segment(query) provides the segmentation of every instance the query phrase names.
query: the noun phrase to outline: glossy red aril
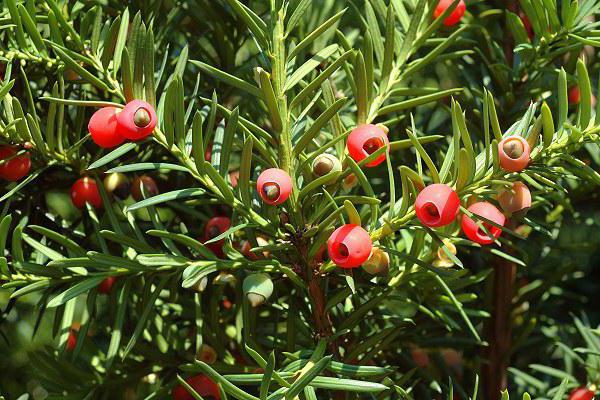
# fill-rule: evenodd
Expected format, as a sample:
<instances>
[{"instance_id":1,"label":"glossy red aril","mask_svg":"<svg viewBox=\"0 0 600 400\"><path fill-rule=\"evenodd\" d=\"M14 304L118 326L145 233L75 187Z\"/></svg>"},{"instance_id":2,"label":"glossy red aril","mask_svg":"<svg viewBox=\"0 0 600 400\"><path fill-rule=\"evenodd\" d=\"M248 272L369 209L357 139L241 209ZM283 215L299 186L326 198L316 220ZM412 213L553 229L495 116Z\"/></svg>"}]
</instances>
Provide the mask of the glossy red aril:
<instances>
[{"instance_id":1,"label":"glossy red aril","mask_svg":"<svg viewBox=\"0 0 600 400\"><path fill-rule=\"evenodd\" d=\"M352 130L347 139L347 147L349 155L358 163L368 157L382 147L389 146L389 141L386 132L379 126L371 124L365 124L359 126ZM367 167L373 167L382 163L386 158L386 152L383 152L373 160L366 164Z\"/></svg>"},{"instance_id":2,"label":"glossy red aril","mask_svg":"<svg viewBox=\"0 0 600 400\"><path fill-rule=\"evenodd\" d=\"M205 237L209 240L214 238L226 231L230 228L231 222L230 218L223 216L217 216L219 217L214 217L210 219L207 223L205 227Z\"/></svg>"},{"instance_id":3,"label":"glossy red aril","mask_svg":"<svg viewBox=\"0 0 600 400\"><path fill-rule=\"evenodd\" d=\"M152 133L157 123L157 117L154 108L147 102L140 100L134 100L129 102L117 116L119 127L119 132L126 138L134 141L143 139Z\"/></svg>"},{"instance_id":4,"label":"glossy red aril","mask_svg":"<svg viewBox=\"0 0 600 400\"><path fill-rule=\"evenodd\" d=\"M91 204L94 208L103 208L102 200L95 179L88 177L84 177L77 180L73 185L71 189L71 199L74 205L79 208L83 208L86 202Z\"/></svg>"},{"instance_id":5,"label":"glossy red aril","mask_svg":"<svg viewBox=\"0 0 600 400\"><path fill-rule=\"evenodd\" d=\"M574 86L569 90L568 95L568 100L569 104L574 105L580 104L581 96L580 90L578 86ZM596 96L592 95L591 98L591 103L592 107L595 107L597 103L597 99Z\"/></svg>"},{"instance_id":6,"label":"glossy red aril","mask_svg":"<svg viewBox=\"0 0 600 400\"><path fill-rule=\"evenodd\" d=\"M579 104L580 100L580 90L578 86L573 86L568 92L568 100L569 104L573 104L574 105Z\"/></svg>"},{"instance_id":7,"label":"glossy red aril","mask_svg":"<svg viewBox=\"0 0 600 400\"><path fill-rule=\"evenodd\" d=\"M501 229L482 220L479 221L493 237L488 236L477 224L474 220L466 215L462 215L462 230L469 239L477 243L484 245L494 243L495 238L499 237L502 232ZM495 206L488 202L477 202L468 207L468 211L476 215L487 219L501 226L503 226L505 222L505 217Z\"/></svg>"},{"instance_id":8,"label":"glossy red aril","mask_svg":"<svg viewBox=\"0 0 600 400\"><path fill-rule=\"evenodd\" d=\"M511 188L504 189L499 192L497 200L501 207L506 213L511 214L526 210L531 206L531 194L529 189L523 182L514 182Z\"/></svg>"},{"instance_id":9,"label":"glossy red aril","mask_svg":"<svg viewBox=\"0 0 600 400\"><path fill-rule=\"evenodd\" d=\"M22 154L15 157L13 156L18 153L18 149L13 146L0 146L0 160L9 159L7 158L13 157L10 160L0 164L0 178L12 182L20 180L29 173L31 166L30 156L28 152Z\"/></svg>"},{"instance_id":10,"label":"glossy red aril","mask_svg":"<svg viewBox=\"0 0 600 400\"><path fill-rule=\"evenodd\" d=\"M372 248L372 241L368 232L360 226L353 224L346 224L336 229L327 241L328 253L331 260L338 266L342 268L355 268L359 266L369 259Z\"/></svg>"},{"instance_id":11,"label":"glossy red aril","mask_svg":"<svg viewBox=\"0 0 600 400\"><path fill-rule=\"evenodd\" d=\"M80 324L78 323L73 323L69 329L69 331L66 344L66 350L70 352L71 352L76 348L78 337L78 333L80 328Z\"/></svg>"},{"instance_id":12,"label":"glossy red aril","mask_svg":"<svg viewBox=\"0 0 600 400\"><path fill-rule=\"evenodd\" d=\"M451 26L455 25L459 23L465 13L466 9L466 5L464 1L460 0L459 2L449 16L448 15L442 23L446 26ZM453 0L440 0L434 10L433 17L438 18L447 9L453 4Z\"/></svg>"},{"instance_id":13,"label":"glossy red aril","mask_svg":"<svg viewBox=\"0 0 600 400\"><path fill-rule=\"evenodd\" d=\"M418 195L415 202L415 211L418 218L423 225L430 227L439 227L447 225L453 222L459 210L460 204L460 200L456 192L449 186L445 184L433 184L424 188Z\"/></svg>"},{"instance_id":14,"label":"glossy red aril","mask_svg":"<svg viewBox=\"0 0 600 400\"><path fill-rule=\"evenodd\" d=\"M595 393L589 389L585 387L581 387L574 389L570 394L567 400L593 400L594 398Z\"/></svg>"},{"instance_id":15,"label":"glossy red aril","mask_svg":"<svg viewBox=\"0 0 600 400\"><path fill-rule=\"evenodd\" d=\"M197 375L186 379L186 383L196 391L204 400L220 400L221 398L220 392L217 384L209 378L204 375ZM173 389L172 394L174 400L194 400L194 398L183 385L178 385Z\"/></svg>"},{"instance_id":16,"label":"glossy red aril","mask_svg":"<svg viewBox=\"0 0 600 400\"><path fill-rule=\"evenodd\" d=\"M116 277L106 277L98 286L98 292L102 294L109 294L116 280Z\"/></svg>"},{"instance_id":17,"label":"glossy red aril","mask_svg":"<svg viewBox=\"0 0 600 400\"><path fill-rule=\"evenodd\" d=\"M521 136L514 135L506 137L498 144L499 162L502 169L508 172L516 172L526 168L530 161L530 146L526 139Z\"/></svg>"},{"instance_id":18,"label":"glossy red aril","mask_svg":"<svg viewBox=\"0 0 600 400\"><path fill-rule=\"evenodd\" d=\"M222 305L224 309L228 310L232 308L233 307L233 303L228 299L224 299L222 302Z\"/></svg>"},{"instance_id":19,"label":"glossy red aril","mask_svg":"<svg viewBox=\"0 0 600 400\"><path fill-rule=\"evenodd\" d=\"M105 107L98 110L93 114L88 123L88 129L95 144L103 148L110 148L115 147L123 143L126 139L119 132L119 125L117 120L117 116L120 110L115 107Z\"/></svg>"},{"instance_id":20,"label":"glossy red aril","mask_svg":"<svg viewBox=\"0 0 600 400\"><path fill-rule=\"evenodd\" d=\"M70 352L72 352L75 348L77 344L77 334L72 330L70 330L69 333L67 340L66 346L66 350Z\"/></svg>"},{"instance_id":21,"label":"glossy red aril","mask_svg":"<svg viewBox=\"0 0 600 400\"><path fill-rule=\"evenodd\" d=\"M231 221L229 217L219 216L210 219L207 223L204 230L204 236L206 241L210 240L218 236L229 229L231 225ZM222 248L226 240L222 239L205 245L216 255L220 257L223 256Z\"/></svg>"},{"instance_id":22,"label":"glossy red aril","mask_svg":"<svg viewBox=\"0 0 600 400\"><path fill-rule=\"evenodd\" d=\"M262 172L258 178L257 183L257 189L260 196L267 204L274 205L278 205L284 203L289 197L292 190L292 179L285 171L275 168L271 168Z\"/></svg>"}]
</instances>

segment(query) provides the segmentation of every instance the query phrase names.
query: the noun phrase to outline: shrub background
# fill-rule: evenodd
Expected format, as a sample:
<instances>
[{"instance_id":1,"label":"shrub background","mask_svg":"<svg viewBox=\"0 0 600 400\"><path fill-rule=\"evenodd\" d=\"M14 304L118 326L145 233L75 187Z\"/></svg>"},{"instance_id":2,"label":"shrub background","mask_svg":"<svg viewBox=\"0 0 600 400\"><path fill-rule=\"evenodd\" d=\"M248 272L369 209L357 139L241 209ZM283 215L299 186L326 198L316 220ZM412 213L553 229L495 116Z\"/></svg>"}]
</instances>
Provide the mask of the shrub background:
<instances>
[{"instance_id":1,"label":"shrub background","mask_svg":"<svg viewBox=\"0 0 600 400\"><path fill-rule=\"evenodd\" d=\"M6 0L0 7L0 142L30 145L34 168L24 182L0 184L1 238L0 301L0 393L11 399L28 392L35 398L168 398L177 378L212 371L241 388L243 394L224 387L232 399L260 397L260 382L269 382L271 349L276 371L307 375L309 357L324 388L301 387L300 398L410 398L495 397L506 385L511 396L561 399L573 388L599 382L600 346L596 301L600 240L598 116L592 96L598 93L598 1L467 2L467 14L458 26L444 27L430 16L436 2L420 1L211 1L118 1ZM375 209L380 217L398 200L397 220L407 214L420 179L431 184L433 172L423 161L425 151L439 170L453 142L465 149L469 163L486 148L495 150L489 139L511 131L531 138L541 152L530 171L501 178L534 180L534 206L526 218L512 223L511 230L528 223L523 240L504 232L501 247L475 248L462 239L457 224L437 234L419 229L415 219L402 222L379 244L393 251L389 274L374 279L360 269L348 274L324 263L325 274L314 276L329 308L325 326L315 326L315 292L293 283L292 275L311 288L314 279L300 268L289 238L301 232L306 243L324 242L332 227L359 215L365 227L375 232L385 221L371 218ZM316 148L365 121L384 123L390 130L390 163L364 170L366 183L344 193L339 182L333 189L316 184L304 202L290 202L277 210L259 203L252 185L261 169L288 158L301 189L315 178L299 161L316 157ZM135 201L115 201L109 210L73 212L67 201L49 205L47 192L66 191L83 173L97 177L117 167L131 177L147 172L158 182L161 194L188 188L205 188L205 195L160 202L127 214ZM160 131L154 138L110 152L96 147L87 136L87 122L97 106L126 101L141 97L157 105ZM229 214L234 228L226 240L224 263L193 264L204 258L201 250L148 232L167 231L198 239L211 216ZM269 271L276 289L265 305L251 309L242 290L243 278L254 271ZM98 295L92 285L71 299L63 294L90 277L57 261L78 256L89 276L121 276L110 296ZM236 249L240 240L253 239L260 231L270 233L270 260L246 261ZM430 267L442 236L452 237L464 269ZM492 198L497 186L487 187L482 174L469 175L452 160L449 180L467 179L466 187ZM507 322L499 333L487 329L500 302L509 305ZM193 362L202 342L216 348L217 362L208 366ZM72 322L83 323L76 352L64 350ZM339 218L326 221L324 191L334 192ZM316 223L290 227L281 222L280 210L303 217ZM86 252L78 254L47 232L31 227L42 226L81 245ZM337 61L335 71L293 105L292 100ZM301 155L288 155L313 126L316 133ZM233 188L228 173L248 167L249 177ZM568 105L567 91L577 84L582 92L580 105ZM204 293L183 288L205 276L209 285ZM234 285L220 284L215 271L214 266L236 278ZM141 170L141 162L168 163L182 167ZM327 149L342 159L345 147L341 140ZM407 133L426 141L420 153ZM526 15L534 29L531 38L519 15ZM474 145L472 151L459 130L462 123ZM269 97L267 82L286 99ZM207 146L213 151L209 164L201 163ZM139 270L126 267L132 259L144 266ZM97 265L97 253L114 257ZM251 386L238 374L255 374ZM280 53L297 53L294 60L283 60ZM386 79L395 72L403 77L395 83ZM388 287L407 270L400 286ZM122 244L125 238L134 238L144 243ZM516 269L514 280L500 272ZM498 279L504 279L509 291L499 288ZM281 387L274 378L270 393ZM367 197L381 201L370 207Z\"/></svg>"}]
</instances>

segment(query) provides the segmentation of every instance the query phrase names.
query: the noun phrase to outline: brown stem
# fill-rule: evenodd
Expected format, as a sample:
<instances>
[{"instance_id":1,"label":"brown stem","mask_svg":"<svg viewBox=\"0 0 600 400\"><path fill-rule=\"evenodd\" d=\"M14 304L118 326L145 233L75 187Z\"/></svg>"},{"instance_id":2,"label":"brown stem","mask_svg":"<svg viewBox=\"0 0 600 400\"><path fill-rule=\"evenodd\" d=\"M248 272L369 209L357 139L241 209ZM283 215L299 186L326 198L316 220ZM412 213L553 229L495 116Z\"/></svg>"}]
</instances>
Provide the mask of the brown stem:
<instances>
[{"instance_id":1,"label":"brown stem","mask_svg":"<svg viewBox=\"0 0 600 400\"><path fill-rule=\"evenodd\" d=\"M332 324L328 314L325 308L325 297L319 281L318 277L314 276L309 280L308 289L312 301L313 311L313 316L316 332L319 337L324 337L332 335Z\"/></svg>"},{"instance_id":2,"label":"brown stem","mask_svg":"<svg viewBox=\"0 0 600 400\"><path fill-rule=\"evenodd\" d=\"M309 247L306 241L301 237L292 240L300 256L302 266L298 265L298 269L304 269L304 278L307 283L309 298L311 300L312 314L317 339L329 337L333 335L333 325L330 316L326 309L327 298L321 285L322 280L319 271L319 265L314 259L308 260ZM339 360L340 356L336 343L330 341L329 346L330 350Z\"/></svg>"},{"instance_id":3,"label":"brown stem","mask_svg":"<svg viewBox=\"0 0 600 400\"><path fill-rule=\"evenodd\" d=\"M511 344L512 322L510 316L515 284L516 270L515 264L503 259L497 259L494 265L494 271L492 297L492 314L485 327L485 337L489 345L483 352L485 363L482 368L483 384L486 399L493 400L499 399L501 391L507 387L507 376L506 371L508 367Z\"/></svg>"}]
</instances>

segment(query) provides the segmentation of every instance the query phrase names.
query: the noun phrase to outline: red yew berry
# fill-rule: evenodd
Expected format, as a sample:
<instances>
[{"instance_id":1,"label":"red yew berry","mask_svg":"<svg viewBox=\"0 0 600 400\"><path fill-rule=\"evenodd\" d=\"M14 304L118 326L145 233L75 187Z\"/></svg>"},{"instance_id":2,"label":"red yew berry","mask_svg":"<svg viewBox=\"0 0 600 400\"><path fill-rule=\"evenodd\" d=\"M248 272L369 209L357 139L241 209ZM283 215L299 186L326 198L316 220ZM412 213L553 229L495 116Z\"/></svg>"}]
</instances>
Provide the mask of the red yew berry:
<instances>
[{"instance_id":1,"label":"red yew berry","mask_svg":"<svg viewBox=\"0 0 600 400\"><path fill-rule=\"evenodd\" d=\"M292 179L285 171L275 168L271 168L262 172L258 178L257 183L257 189L261 198L269 205L278 205L284 203L289 197L292 190Z\"/></svg>"},{"instance_id":2,"label":"red yew berry","mask_svg":"<svg viewBox=\"0 0 600 400\"><path fill-rule=\"evenodd\" d=\"M204 375L197 375L186 379L186 383L196 391L204 400L220 400L221 397L218 385L213 381ZM183 385L178 385L173 389L172 394L174 400L194 400L194 398Z\"/></svg>"},{"instance_id":3,"label":"red yew berry","mask_svg":"<svg viewBox=\"0 0 600 400\"><path fill-rule=\"evenodd\" d=\"M466 5L464 1L460 0L454 9L450 14L442 23L446 26L452 26L457 24L462 18L466 10ZM440 0L437 5L435 9L433 14L434 18L438 18L444 11L450 7L454 0Z\"/></svg>"},{"instance_id":4,"label":"red yew berry","mask_svg":"<svg viewBox=\"0 0 600 400\"><path fill-rule=\"evenodd\" d=\"M526 168L530 160L530 147L528 141L521 136L513 135L504 138L498 145L499 160L501 168L508 172L516 172Z\"/></svg>"},{"instance_id":5,"label":"red yew berry","mask_svg":"<svg viewBox=\"0 0 600 400\"><path fill-rule=\"evenodd\" d=\"M67 339L66 348L67 351L72 352L75 348L77 344L77 332L73 329L69 329L69 334Z\"/></svg>"},{"instance_id":6,"label":"red yew berry","mask_svg":"<svg viewBox=\"0 0 600 400\"><path fill-rule=\"evenodd\" d=\"M462 230L469 239L477 243L484 245L493 243L495 238L499 237L502 232L501 229L482 220L479 221L493 237L489 237L477 224L475 221L466 215L463 215L462 220ZM501 226L503 226L505 222L505 217L493 204L486 202L478 202L471 205L467 210L476 215L487 219Z\"/></svg>"},{"instance_id":7,"label":"red yew berry","mask_svg":"<svg viewBox=\"0 0 600 400\"><path fill-rule=\"evenodd\" d=\"M450 367L455 369L459 369L462 365L463 357L461 353L454 349L449 348L442 350L442 357L446 365Z\"/></svg>"},{"instance_id":8,"label":"red yew berry","mask_svg":"<svg viewBox=\"0 0 600 400\"><path fill-rule=\"evenodd\" d=\"M229 229L231 225L231 221L230 218L222 216L211 218L207 223L204 230L204 236L207 241L214 238L218 236ZM226 240L222 239L205 245L216 255L220 257L224 256L222 248Z\"/></svg>"},{"instance_id":9,"label":"red yew berry","mask_svg":"<svg viewBox=\"0 0 600 400\"><path fill-rule=\"evenodd\" d=\"M226 231L230 228L231 222L230 218L222 216L217 216L219 217L214 217L210 219L207 223L205 227L205 237L209 240L221 234Z\"/></svg>"},{"instance_id":10,"label":"red yew berry","mask_svg":"<svg viewBox=\"0 0 600 400\"><path fill-rule=\"evenodd\" d=\"M222 305L225 310L229 310L233 307L233 303L228 299L226 298L222 300Z\"/></svg>"},{"instance_id":11,"label":"red yew berry","mask_svg":"<svg viewBox=\"0 0 600 400\"><path fill-rule=\"evenodd\" d=\"M13 146L0 146L0 160L9 159L7 158L13 157L9 160L1 164L0 165L0 178L12 182L18 181L24 177L29 173L31 166L30 156L28 152L22 154L15 157L12 156L18 153L18 149Z\"/></svg>"},{"instance_id":12,"label":"red yew berry","mask_svg":"<svg viewBox=\"0 0 600 400\"><path fill-rule=\"evenodd\" d=\"M372 248L372 241L368 232L360 226L352 224L346 224L336 229L327 241L328 253L331 260L338 266L342 268L355 268L359 266L369 259Z\"/></svg>"},{"instance_id":13,"label":"red yew berry","mask_svg":"<svg viewBox=\"0 0 600 400\"><path fill-rule=\"evenodd\" d=\"M347 147L349 155L357 162L359 162L363 160L379 149L384 146L389 146L389 141L386 133L381 127L371 124L363 124L352 130L347 139ZM382 163L386 158L386 152L384 152L372 161L366 164L367 167L373 167Z\"/></svg>"},{"instance_id":14,"label":"red yew berry","mask_svg":"<svg viewBox=\"0 0 600 400\"><path fill-rule=\"evenodd\" d=\"M511 214L528 209L531 205L531 194L529 189L523 182L514 182L511 188L500 191L497 200L501 207L506 213Z\"/></svg>"},{"instance_id":15,"label":"red yew berry","mask_svg":"<svg viewBox=\"0 0 600 400\"><path fill-rule=\"evenodd\" d=\"M66 350L70 352L72 352L75 348L77 344L78 337L78 333L81 326L79 322L75 322L70 326L66 344Z\"/></svg>"},{"instance_id":16,"label":"red yew berry","mask_svg":"<svg viewBox=\"0 0 600 400\"><path fill-rule=\"evenodd\" d=\"M570 394L567 400L593 400L595 395L594 392L589 389L585 387L581 387L574 389Z\"/></svg>"},{"instance_id":17,"label":"red yew berry","mask_svg":"<svg viewBox=\"0 0 600 400\"><path fill-rule=\"evenodd\" d=\"M147 102L140 100L133 100L127 104L117 116L119 127L119 131L125 138L136 141L143 139L152 133L157 123L157 117L154 108Z\"/></svg>"},{"instance_id":18,"label":"red yew berry","mask_svg":"<svg viewBox=\"0 0 600 400\"><path fill-rule=\"evenodd\" d=\"M99 146L103 148L111 148L120 145L126 140L119 132L119 125L117 121L117 116L120 110L115 107L105 107L98 110L93 114L88 123L88 129L91 135L92 140Z\"/></svg>"},{"instance_id":19,"label":"red yew berry","mask_svg":"<svg viewBox=\"0 0 600 400\"><path fill-rule=\"evenodd\" d=\"M421 368L428 368L430 364L430 359L428 353L423 349L419 347L414 347L411 351L411 358L415 365Z\"/></svg>"},{"instance_id":20,"label":"red yew berry","mask_svg":"<svg viewBox=\"0 0 600 400\"><path fill-rule=\"evenodd\" d=\"M569 90L568 95L568 100L569 104L573 104L574 105L579 104L580 100L580 90L578 86L574 86Z\"/></svg>"},{"instance_id":21,"label":"red yew berry","mask_svg":"<svg viewBox=\"0 0 600 400\"><path fill-rule=\"evenodd\" d=\"M98 286L98 292L102 294L109 294L116 280L116 277L108 277L102 281Z\"/></svg>"},{"instance_id":22,"label":"red yew berry","mask_svg":"<svg viewBox=\"0 0 600 400\"><path fill-rule=\"evenodd\" d=\"M574 86L569 90L568 95L568 100L569 104L574 105L580 104L579 103L581 99L580 93L580 90L578 86ZM596 96L592 95L591 98L591 103L592 107L595 107L597 103L597 99Z\"/></svg>"},{"instance_id":23,"label":"red yew berry","mask_svg":"<svg viewBox=\"0 0 600 400\"><path fill-rule=\"evenodd\" d=\"M71 199L74 205L79 208L83 208L86 202L91 204L94 207L99 209L103 207L102 199L99 192L96 182L93 178L88 177L84 177L77 180L73 185L71 189Z\"/></svg>"},{"instance_id":24,"label":"red yew berry","mask_svg":"<svg viewBox=\"0 0 600 400\"><path fill-rule=\"evenodd\" d=\"M430 227L439 227L447 225L453 222L459 210L460 200L456 192L449 186L445 184L433 184L424 188L418 195L415 202L415 209L417 217L423 225Z\"/></svg>"}]
</instances>

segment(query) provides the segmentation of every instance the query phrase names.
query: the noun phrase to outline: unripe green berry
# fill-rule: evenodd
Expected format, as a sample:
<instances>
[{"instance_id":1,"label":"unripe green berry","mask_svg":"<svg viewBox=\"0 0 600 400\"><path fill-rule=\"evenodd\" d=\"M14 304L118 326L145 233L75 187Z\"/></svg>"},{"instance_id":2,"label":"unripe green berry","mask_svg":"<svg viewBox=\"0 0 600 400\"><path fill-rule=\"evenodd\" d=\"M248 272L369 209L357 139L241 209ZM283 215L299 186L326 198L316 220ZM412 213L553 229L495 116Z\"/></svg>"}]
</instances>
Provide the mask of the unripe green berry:
<instances>
[{"instance_id":1,"label":"unripe green berry","mask_svg":"<svg viewBox=\"0 0 600 400\"><path fill-rule=\"evenodd\" d=\"M362 268L368 273L372 275L385 275L389 270L390 258L388 254L383 250L377 247L373 247L371 254L368 260L364 264L363 262Z\"/></svg>"},{"instance_id":2,"label":"unripe green berry","mask_svg":"<svg viewBox=\"0 0 600 400\"><path fill-rule=\"evenodd\" d=\"M206 289L208 283L208 279L207 277L203 277L197 281L192 287L191 285L191 289L196 291L197 292L201 293L202 292Z\"/></svg>"},{"instance_id":3,"label":"unripe green berry","mask_svg":"<svg viewBox=\"0 0 600 400\"><path fill-rule=\"evenodd\" d=\"M342 168L341 164L338 158L330 154L325 153L318 156L313 160L312 167L312 171L317 177L321 177L326 175L332 172L341 172ZM331 180L327 183L332 183L336 180L336 176L332 176Z\"/></svg>"},{"instance_id":4,"label":"unripe green berry","mask_svg":"<svg viewBox=\"0 0 600 400\"><path fill-rule=\"evenodd\" d=\"M437 267L451 267L454 265L454 261L447 255L442 246L437 248L436 257L433 261L433 265ZM451 241L447 239L443 239L443 243L446 248L451 254L456 255L457 251L456 247Z\"/></svg>"},{"instance_id":5,"label":"unripe green berry","mask_svg":"<svg viewBox=\"0 0 600 400\"><path fill-rule=\"evenodd\" d=\"M244 280L243 285L243 290L252 307L256 307L263 304L272 295L274 287L269 275L264 273L256 273L247 276Z\"/></svg>"}]
</instances>

